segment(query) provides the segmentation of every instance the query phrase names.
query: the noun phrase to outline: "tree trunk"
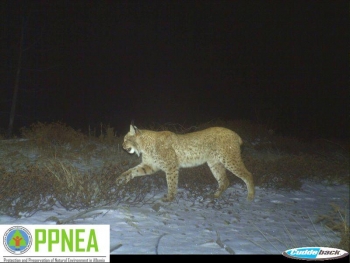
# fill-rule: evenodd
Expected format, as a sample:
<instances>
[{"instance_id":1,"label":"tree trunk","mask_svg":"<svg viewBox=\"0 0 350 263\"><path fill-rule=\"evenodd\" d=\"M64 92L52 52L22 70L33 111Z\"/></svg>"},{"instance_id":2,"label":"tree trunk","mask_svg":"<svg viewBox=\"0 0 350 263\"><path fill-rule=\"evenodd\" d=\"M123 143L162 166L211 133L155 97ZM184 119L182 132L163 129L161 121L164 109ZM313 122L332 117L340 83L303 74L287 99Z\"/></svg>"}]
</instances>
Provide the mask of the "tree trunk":
<instances>
[{"instance_id":1,"label":"tree trunk","mask_svg":"<svg viewBox=\"0 0 350 263\"><path fill-rule=\"evenodd\" d=\"M22 59L23 48L24 30L24 25L22 25L21 32L21 34L19 46L19 52L18 63L15 81L14 90L11 108L9 124L8 129L7 137L10 138L12 135L13 130L13 126L15 115L17 101L19 86L21 69Z\"/></svg>"}]
</instances>

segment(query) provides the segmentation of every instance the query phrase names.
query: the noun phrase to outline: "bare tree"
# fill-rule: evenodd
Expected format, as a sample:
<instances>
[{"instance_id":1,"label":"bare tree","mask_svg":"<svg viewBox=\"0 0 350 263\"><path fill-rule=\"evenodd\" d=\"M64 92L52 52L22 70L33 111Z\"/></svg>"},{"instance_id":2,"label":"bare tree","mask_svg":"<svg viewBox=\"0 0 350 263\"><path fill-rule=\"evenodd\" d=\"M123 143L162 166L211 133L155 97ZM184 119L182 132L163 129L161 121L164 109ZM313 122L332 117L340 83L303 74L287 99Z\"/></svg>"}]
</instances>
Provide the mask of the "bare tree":
<instances>
[{"instance_id":1,"label":"bare tree","mask_svg":"<svg viewBox=\"0 0 350 263\"><path fill-rule=\"evenodd\" d=\"M23 43L24 39L24 23L22 23L20 40L19 43L19 51L17 67L15 80L13 97L11 107L10 117L7 135L9 139L12 135L14 121L16 108L18 94L20 79L21 70L22 66Z\"/></svg>"},{"instance_id":2,"label":"bare tree","mask_svg":"<svg viewBox=\"0 0 350 263\"><path fill-rule=\"evenodd\" d=\"M17 63L13 63L15 64L14 72L15 71L13 91L8 127L7 132L7 136L9 139L13 135L14 125L16 116L16 111L19 101L18 97L22 89L21 89L23 77L22 75L27 71L32 71L41 72L51 70L56 66L48 67L47 65L43 66L43 65L33 67L33 61L32 57L41 57L41 54L49 52L47 49L38 48L36 47L42 43L44 34L45 20L41 22L39 34L37 34L39 28L29 24L30 18L34 16L30 9L23 8L22 23L19 28L20 34L18 45L15 53L19 56L13 60L17 59ZM40 89L31 89L25 88L24 91L28 92L35 93L40 91ZM27 59L25 56L29 50L32 54ZM37 56L33 56L33 54L38 54L34 52L42 52ZM32 19L33 22L38 21L38 19ZM13 29L17 31L17 28ZM30 43L27 43L29 39Z\"/></svg>"}]
</instances>

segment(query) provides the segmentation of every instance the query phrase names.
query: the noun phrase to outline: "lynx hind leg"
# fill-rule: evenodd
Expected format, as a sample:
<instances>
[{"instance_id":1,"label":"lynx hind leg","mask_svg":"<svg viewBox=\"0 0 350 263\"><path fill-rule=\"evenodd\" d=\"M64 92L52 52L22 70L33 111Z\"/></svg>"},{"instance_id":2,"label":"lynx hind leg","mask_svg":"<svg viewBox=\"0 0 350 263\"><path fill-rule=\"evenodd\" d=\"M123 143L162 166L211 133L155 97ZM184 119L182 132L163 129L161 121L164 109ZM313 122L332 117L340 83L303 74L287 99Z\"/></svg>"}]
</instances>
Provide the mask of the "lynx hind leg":
<instances>
[{"instance_id":1,"label":"lynx hind leg","mask_svg":"<svg viewBox=\"0 0 350 263\"><path fill-rule=\"evenodd\" d=\"M226 170L223 164L221 163L212 163L208 162L208 165L210 169L218 183L218 188L216 192L214 194L214 198L216 198L220 197L223 192L227 189L229 185L229 181L227 176L226 174Z\"/></svg>"},{"instance_id":2,"label":"lynx hind leg","mask_svg":"<svg viewBox=\"0 0 350 263\"><path fill-rule=\"evenodd\" d=\"M236 157L229 160L225 158L222 161L225 167L231 172L238 177L242 179L245 183L247 187L248 191L248 195L247 197L248 201L252 201L254 199L255 193L255 188L253 179L252 175L246 168L243 162L240 157Z\"/></svg>"},{"instance_id":3,"label":"lynx hind leg","mask_svg":"<svg viewBox=\"0 0 350 263\"><path fill-rule=\"evenodd\" d=\"M172 201L175 197L177 193L178 181L178 170L174 170L176 171L166 172L166 177L168 190L168 194L163 197L162 200L164 202L168 202Z\"/></svg>"}]
</instances>

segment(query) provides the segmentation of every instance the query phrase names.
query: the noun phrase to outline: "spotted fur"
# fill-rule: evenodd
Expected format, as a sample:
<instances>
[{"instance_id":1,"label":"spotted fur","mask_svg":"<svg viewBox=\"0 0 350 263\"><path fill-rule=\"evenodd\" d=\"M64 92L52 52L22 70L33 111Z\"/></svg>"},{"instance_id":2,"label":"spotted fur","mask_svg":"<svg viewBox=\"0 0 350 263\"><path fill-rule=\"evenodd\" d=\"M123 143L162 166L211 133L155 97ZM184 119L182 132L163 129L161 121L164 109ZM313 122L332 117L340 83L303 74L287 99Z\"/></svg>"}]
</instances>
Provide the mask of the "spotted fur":
<instances>
[{"instance_id":1,"label":"spotted fur","mask_svg":"<svg viewBox=\"0 0 350 263\"><path fill-rule=\"evenodd\" d=\"M168 193L163 199L163 201L172 201L177 193L179 169L182 168L198 166L207 163L210 169L218 183L218 188L213 197L218 198L226 190L229 185L229 181L226 173L226 169L230 171L244 181L248 190L248 201L254 200L254 184L252 175L246 168L242 160L240 148L242 141L238 134L226 128L218 127L214 127L199 131L186 134L178 134L168 131L159 131L143 130L137 129L134 125L130 125L130 131L124 136L123 148L130 154L136 153L139 157L142 153L142 162L138 165L128 170L118 177L116 181L117 184L126 183L135 177L147 175L154 173L160 170L165 171L168 188Z\"/></svg>"}]
</instances>

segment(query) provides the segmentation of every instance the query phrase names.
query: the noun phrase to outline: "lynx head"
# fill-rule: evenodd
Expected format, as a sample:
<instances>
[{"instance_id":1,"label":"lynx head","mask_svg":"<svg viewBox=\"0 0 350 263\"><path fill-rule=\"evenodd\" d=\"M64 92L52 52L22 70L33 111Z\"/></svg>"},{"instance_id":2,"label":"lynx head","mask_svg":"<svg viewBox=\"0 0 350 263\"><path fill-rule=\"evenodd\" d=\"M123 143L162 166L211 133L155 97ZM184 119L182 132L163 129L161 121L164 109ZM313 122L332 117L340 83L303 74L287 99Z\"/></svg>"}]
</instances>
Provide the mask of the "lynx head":
<instances>
[{"instance_id":1,"label":"lynx head","mask_svg":"<svg viewBox=\"0 0 350 263\"><path fill-rule=\"evenodd\" d=\"M130 126L130 131L125 135L123 145L122 145L125 150L129 153L131 154L136 153L139 157L140 153L140 150L137 142L137 138L140 134L141 133L139 129L135 126L132 123Z\"/></svg>"}]
</instances>

